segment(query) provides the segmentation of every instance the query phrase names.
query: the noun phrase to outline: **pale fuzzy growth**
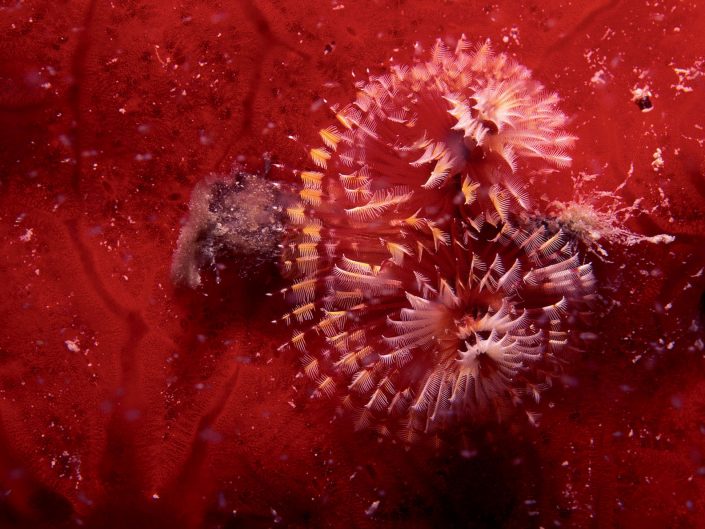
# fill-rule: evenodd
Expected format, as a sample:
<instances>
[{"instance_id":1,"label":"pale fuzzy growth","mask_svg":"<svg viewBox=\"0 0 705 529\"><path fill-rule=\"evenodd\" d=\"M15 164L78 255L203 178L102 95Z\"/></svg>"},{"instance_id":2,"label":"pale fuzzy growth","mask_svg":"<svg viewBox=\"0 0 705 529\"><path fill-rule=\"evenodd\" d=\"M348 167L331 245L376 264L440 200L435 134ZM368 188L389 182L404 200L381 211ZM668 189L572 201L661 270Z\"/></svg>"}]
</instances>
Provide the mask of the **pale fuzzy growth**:
<instances>
[{"instance_id":1,"label":"pale fuzzy growth","mask_svg":"<svg viewBox=\"0 0 705 529\"><path fill-rule=\"evenodd\" d=\"M181 229L173 259L171 271L172 281L176 284L196 288L202 284L202 274L210 270L219 281L221 269L228 266L235 268L235 273L241 277L258 275L258 269L277 258L284 230L283 221L284 214L280 205L282 197L277 185L262 176L234 170L230 175L213 175L196 184L191 196L188 218Z\"/></svg>"},{"instance_id":2,"label":"pale fuzzy growth","mask_svg":"<svg viewBox=\"0 0 705 529\"><path fill-rule=\"evenodd\" d=\"M588 185L596 180L596 175L581 173L573 178L574 188L574 199L567 202L554 201L549 206L549 213L554 219L555 229L562 229L567 232L589 252L608 262L609 254L606 246L614 245L621 246L630 246L641 243L668 244L675 240L674 236L667 234L659 234L651 236L640 235L628 229L625 224L632 216L644 213L641 198L637 199L630 205L624 205L619 193L626 185L633 173L633 167L631 167L624 181L613 191L587 191ZM663 206L668 207L667 199L663 199Z\"/></svg>"},{"instance_id":3,"label":"pale fuzzy growth","mask_svg":"<svg viewBox=\"0 0 705 529\"><path fill-rule=\"evenodd\" d=\"M567 119L556 109L557 96L546 93L525 68L502 54L494 55L487 44L472 47L463 37L453 52L439 41L427 58L359 83L355 103L333 108L338 124L319 131L323 145L310 150L312 169L301 172L300 202L289 208L290 231L283 254L283 266L293 281L282 293L291 306L281 320L294 326L289 346L301 352L303 373L313 382L313 396L339 396L359 428L374 427L385 433L394 432L409 441L427 433L443 431L455 424L504 415L508 408L529 398L535 401L560 369L559 355L569 344L572 326L587 312L595 282L590 266L580 260L565 233L523 223L531 203L521 171L530 164L560 168L571 162L566 150L575 139L561 130Z\"/></svg>"}]
</instances>

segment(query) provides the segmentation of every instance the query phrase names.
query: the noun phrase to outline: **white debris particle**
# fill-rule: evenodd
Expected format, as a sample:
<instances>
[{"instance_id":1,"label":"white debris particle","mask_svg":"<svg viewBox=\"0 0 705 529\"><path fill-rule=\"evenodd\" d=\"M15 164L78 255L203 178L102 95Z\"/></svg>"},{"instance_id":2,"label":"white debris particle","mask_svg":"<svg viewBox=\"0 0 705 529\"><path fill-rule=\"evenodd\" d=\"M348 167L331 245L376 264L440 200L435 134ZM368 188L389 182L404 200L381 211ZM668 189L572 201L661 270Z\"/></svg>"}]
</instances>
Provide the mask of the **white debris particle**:
<instances>
[{"instance_id":1,"label":"white debris particle","mask_svg":"<svg viewBox=\"0 0 705 529\"><path fill-rule=\"evenodd\" d=\"M282 522L282 517L278 515L277 511L273 508L270 507L270 511L273 518L274 523L276 523L277 524Z\"/></svg>"},{"instance_id":2,"label":"white debris particle","mask_svg":"<svg viewBox=\"0 0 705 529\"><path fill-rule=\"evenodd\" d=\"M648 237L642 237L642 241L651 243L656 244L669 244L675 241L675 236L670 235L666 234L661 234Z\"/></svg>"},{"instance_id":3,"label":"white debris particle","mask_svg":"<svg viewBox=\"0 0 705 529\"><path fill-rule=\"evenodd\" d=\"M65 340L65 342L64 343L68 350L72 352L78 352L81 350L80 347L80 342L78 338L73 339L75 340Z\"/></svg>"},{"instance_id":4,"label":"white debris particle","mask_svg":"<svg viewBox=\"0 0 705 529\"><path fill-rule=\"evenodd\" d=\"M588 65L594 73L589 82L594 86L603 85L613 78L612 74L608 71L608 61L606 56L599 53L599 49L589 49L582 53Z\"/></svg>"},{"instance_id":5,"label":"white debris particle","mask_svg":"<svg viewBox=\"0 0 705 529\"><path fill-rule=\"evenodd\" d=\"M512 40L516 45L520 45L519 34L519 30L517 26L514 26L509 29L508 33L503 36L502 39L503 43L507 44ZM507 31L506 28L502 31Z\"/></svg>"},{"instance_id":6,"label":"white debris particle","mask_svg":"<svg viewBox=\"0 0 705 529\"><path fill-rule=\"evenodd\" d=\"M370 506L365 510L365 514L368 516L372 516L377 510L380 504L380 500L375 500L377 501L372 502Z\"/></svg>"},{"instance_id":7,"label":"white debris particle","mask_svg":"<svg viewBox=\"0 0 705 529\"><path fill-rule=\"evenodd\" d=\"M703 68L705 65L705 59L701 58L694 61L692 66L684 68L678 67L671 64L674 72L678 77L678 83L670 86L678 92L683 93L688 93L693 91L693 87L688 84L689 81L693 81L704 75Z\"/></svg>"},{"instance_id":8,"label":"white debris particle","mask_svg":"<svg viewBox=\"0 0 705 529\"><path fill-rule=\"evenodd\" d=\"M595 72L592 77L590 81L593 84L598 85L602 84L606 84L606 82L605 77L604 79L605 74L604 70L600 69Z\"/></svg>"},{"instance_id":9,"label":"white debris particle","mask_svg":"<svg viewBox=\"0 0 705 529\"><path fill-rule=\"evenodd\" d=\"M20 240L24 242L28 242L32 239L33 235L33 230L34 229L30 228L26 230L24 234L20 236Z\"/></svg>"},{"instance_id":10,"label":"white debris particle","mask_svg":"<svg viewBox=\"0 0 705 529\"><path fill-rule=\"evenodd\" d=\"M663 170L664 164L663 156L663 152L661 148L657 148L653 155L652 154L653 160L651 164L652 168L655 172L659 172Z\"/></svg>"}]
</instances>

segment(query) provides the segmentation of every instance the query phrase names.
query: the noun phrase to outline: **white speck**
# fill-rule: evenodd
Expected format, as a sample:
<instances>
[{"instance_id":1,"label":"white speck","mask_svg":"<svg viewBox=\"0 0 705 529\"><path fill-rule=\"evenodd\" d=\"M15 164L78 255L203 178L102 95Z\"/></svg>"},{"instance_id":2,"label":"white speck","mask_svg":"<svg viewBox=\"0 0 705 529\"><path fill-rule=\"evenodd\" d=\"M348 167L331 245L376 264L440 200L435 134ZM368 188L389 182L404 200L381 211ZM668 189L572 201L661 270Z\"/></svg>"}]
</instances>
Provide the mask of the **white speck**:
<instances>
[{"instance_id":1,"label":"white speck","mask_svg":"<svg viewBox=\"0 0 705 529\"><path fill-rule=\"evenodd\" d=\"M66 340L64 343L68 350L72 352L78 352L81 350L80 347L80 342L78 338L73 339L75 340Z\"/></svg>"},{"instance_id":2,"label":"white speck","mask_svg":"<svg viewBox=\"0 0 705 529\"><path fill-rule=\"evenodd\" d=\"M380 504L380 500L376 500L365 510L365 514L368 516L372 516L377 510Z\"/></svg>"},{"instance_id":3,"label":"white speck","mask_svg":"<svg viewBox=\"0 0 705 529\"><path fill-rule=\"evenodd\" d=\"M28 242L32 239L33 235L33 230L34 229L30 228L26 230L24 234L20 236L20 240L24 242Z\"/></svg>"},{"instance_id":4,"label":"white speck","mask_svg":"<svg viewBox=\"0 0 705 529\"><path fill-rule=\"evenodd\" d=\"M592 77L590 81L591 83L596 85L601 84L606 84L605 75L605 74L604 70L600 69L595 72Z\"/></svg>"},{"instance_id":5,"label":"white speck","mask_svg":"<svg viewBox=\"0 0 705 529\"><path fill-rule=\"evenodd\" d=\"M118 109L118 111L119 113L124 115L126 113L126 109L121 107L121 108Z\"/></svg>"},{"instance_id":6,"label":"white speck","mask_svg":"<svg viewBox=\"0 0 705 529\"><path fill-rule=\"evenodd\" d=\"M653 155L653 160L651 164L652 167L655 172L658 172L662 170L665 164L662 156L663 152L662 152L661 148L657 148Z\"/></svg>"}]
</instances>

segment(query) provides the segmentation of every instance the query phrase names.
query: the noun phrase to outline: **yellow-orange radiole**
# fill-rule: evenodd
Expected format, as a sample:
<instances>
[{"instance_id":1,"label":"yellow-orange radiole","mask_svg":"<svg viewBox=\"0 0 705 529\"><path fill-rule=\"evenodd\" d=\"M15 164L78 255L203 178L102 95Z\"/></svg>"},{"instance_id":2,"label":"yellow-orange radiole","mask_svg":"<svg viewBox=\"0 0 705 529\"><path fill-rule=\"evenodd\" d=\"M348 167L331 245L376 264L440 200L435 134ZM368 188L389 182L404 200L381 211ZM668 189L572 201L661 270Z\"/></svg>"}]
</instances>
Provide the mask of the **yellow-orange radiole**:
<instances>
[{"instance_id":1,"label":"yellow-orange radiole","mask_svg":"<svg viewBox=\"0 0 705 529\"><path fill-rule=\"evenodd\" d=\"M304 372L314 383L314 395L339 396L353 413L358 428L374 426L384 433L398 433L410 441L425 433L441 431L454 423L499 414L528 396L537 400L556 373L560 352L569 342L572 324L586 311L595 283L590 264L584 264L565 235L532 221L522 163L563 168L571 163L567 151L575 139L562 130L567 118L556 108L557 96L546 92L527 69L503 54L494 55L487 43L472 47L463 36L453 52L439 40L429 56L359 83L355 102L342 108L333 107L338 124L319 131L323 146L311 149L312 169L301 171L300 201L288 208L289 235L282 260L293 284L283 291L292 308L282 319L295 328L288 346L299 350Z\"/></svg>"}]
</instances>

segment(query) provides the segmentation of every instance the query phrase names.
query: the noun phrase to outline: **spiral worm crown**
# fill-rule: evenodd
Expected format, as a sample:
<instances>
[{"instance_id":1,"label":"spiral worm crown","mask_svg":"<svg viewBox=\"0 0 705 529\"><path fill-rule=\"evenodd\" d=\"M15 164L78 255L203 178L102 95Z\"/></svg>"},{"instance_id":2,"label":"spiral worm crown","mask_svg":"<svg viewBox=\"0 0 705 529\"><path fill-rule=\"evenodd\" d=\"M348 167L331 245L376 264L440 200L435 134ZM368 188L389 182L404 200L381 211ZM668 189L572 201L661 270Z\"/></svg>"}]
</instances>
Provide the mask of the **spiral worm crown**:
<instances>
[{"instance_id":1,"label":"spiral worm crown","mask_svg":"<svg viewBox=\"0 0 705 529\"><path fill-rule=\"evenodd\" d=\"M315 396L340 396L346 408L353 410L357 429L374 426L384 433L398 432L410 441L422 434L441 431L456 423L500 415L529 396L537 400L559 368L560 353L570 341L570 327L587 311L595 281L589 264L583 264L565 235L528 220L529 194L520 176L524 160L562 169L572 161L566 151L575 139L561 130L567 118L556 109L557 95L546 93L528 70L503 54L494 55L487 43L472 47L463 36L453 52L438 40L429 57L359 83L355 103L334 110L338 124L319 131L324 146L309 151L315 170L301 171L300 202L288 208L289 235L282 261L293 283L283 291L292 308L282 319L294 327L292 340L284 345L299 350L304 372L313 382Z\"/></svg>"}]
</instances>

